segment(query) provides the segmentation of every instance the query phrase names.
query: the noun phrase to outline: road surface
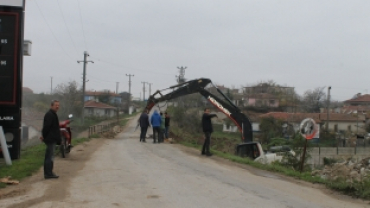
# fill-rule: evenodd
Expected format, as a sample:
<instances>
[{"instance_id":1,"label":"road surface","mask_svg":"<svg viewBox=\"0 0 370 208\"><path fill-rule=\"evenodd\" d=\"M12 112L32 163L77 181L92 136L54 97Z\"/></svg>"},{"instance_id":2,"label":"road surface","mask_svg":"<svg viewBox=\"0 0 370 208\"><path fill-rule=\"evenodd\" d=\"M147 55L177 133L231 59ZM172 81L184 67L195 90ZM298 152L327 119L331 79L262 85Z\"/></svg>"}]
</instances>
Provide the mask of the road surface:
<instances>
[{"instance_id":1,"label":"road surface","mask_svg":"<svg viewBox=\"0 0 370 208\"><path fill-rule=\"evenodd\" d=\"M56 180L43 180L42 171L21 183L22 184L5 194L0 199L0 207L30 207L34 208L83 207L89 208L112 207L133 207L137 208L146 207L154 208L197 207L205 208L226 207L238 208L269 207L289 207L294 208L312 207L319 208L324 207L347 208L368 207L367 203L336 194L331 194L321 186L304 183L266 172L243 167L213 156L209 157L201 156L200 151L172 144L153 144L151 138L145 143L139 142L139 132L134 132L135 122L131 122L126 129L114 139L95 139L86 144L75 147L67 159L57 159L55 170L61 177Z\"/></svg>"}]
</instances>

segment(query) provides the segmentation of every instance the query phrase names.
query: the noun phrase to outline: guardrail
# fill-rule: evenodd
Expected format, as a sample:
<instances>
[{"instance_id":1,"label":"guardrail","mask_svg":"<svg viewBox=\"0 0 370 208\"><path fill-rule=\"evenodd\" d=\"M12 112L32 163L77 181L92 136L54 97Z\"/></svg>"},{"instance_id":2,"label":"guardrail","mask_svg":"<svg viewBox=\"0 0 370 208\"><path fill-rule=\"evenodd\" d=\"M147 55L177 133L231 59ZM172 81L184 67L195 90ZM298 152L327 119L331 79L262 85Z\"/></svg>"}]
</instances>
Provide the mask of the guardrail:
<instances>
[{"instance_id":1,"label":"guardrail","mask_svg":"<svg viewBox=\"0 0 370 208\"><path fill-rule=\"evenodd\" d=\"M88 138L92 137L91 136L91 135L98 134L102 134L106 132L112 131L115 126L119 125L119 123L117 122L114 122L106 124L101 124L90 126L89 125L88 134Z\"/></svg>"}]
</instances>

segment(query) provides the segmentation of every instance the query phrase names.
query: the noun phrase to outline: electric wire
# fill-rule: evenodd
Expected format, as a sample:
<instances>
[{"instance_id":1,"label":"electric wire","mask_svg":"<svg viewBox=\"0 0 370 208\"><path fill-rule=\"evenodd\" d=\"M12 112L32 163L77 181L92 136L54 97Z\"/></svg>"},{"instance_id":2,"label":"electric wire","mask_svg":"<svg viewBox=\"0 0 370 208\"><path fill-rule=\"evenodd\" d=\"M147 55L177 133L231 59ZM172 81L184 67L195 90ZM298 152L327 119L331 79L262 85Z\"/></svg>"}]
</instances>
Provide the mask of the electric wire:
<instances>
[{"instance_id":1,"label":"electric wire","mask_svg":"<svg viewBox=\"0 0 370 208\"><path fill-rule=\"evenodd\" d=\"M114 66L121 68L125 68L138 71L150 73L157 74L172 76L176 75L175 74L171 74L167 73L158 72L146 70L135 68L124 66L114 63L102 60L99 58L90 56L92 57L90 58L92 58L96 61L100 61L100 62ZM121 73L122 73L122 71L118 72ZM110 70L109 68L108 70Z\"/></svg>"},{"instance_id":2,"label":"electric wire","mask_svg":"<svg viewBox=\"0 0 370 208\"><path fill-rule=\"evenodd\" d=\"M79 14L80 18L81 26L83 34L84 42L86 50L88 50L86 40L84 29L83 25L81 8L80 5L79 0L77 0L79 10Z\"/></svg>"},{"instance_id":3,"label":"electric wire","mask_svg":"<svg viewBox=\"0 0 370 208\"><path fill-rule=\"evenodd\" d=\"M59 0L56 0L60 11L62 16L62 18L64 22L66 28L70 38L73 46L74 46L76 53L78 53L77 49L72 37L68 27L65 20L64 14L62 10L60 5Z\"/></svg>"},{"instance_id":4,"label":"electric wire","mask_svg":"<svg viewBox=\"0 0 370 208\"><path fill-rule=\"evenodd\" d=\"M49 29L53 36L56 41L65 54L67 56L71 59L74 60L66 51L56 37L50 26L47 21L39 6L37 2L37 0L34 1L40 13Z\"/></svg>"}]
</instances>

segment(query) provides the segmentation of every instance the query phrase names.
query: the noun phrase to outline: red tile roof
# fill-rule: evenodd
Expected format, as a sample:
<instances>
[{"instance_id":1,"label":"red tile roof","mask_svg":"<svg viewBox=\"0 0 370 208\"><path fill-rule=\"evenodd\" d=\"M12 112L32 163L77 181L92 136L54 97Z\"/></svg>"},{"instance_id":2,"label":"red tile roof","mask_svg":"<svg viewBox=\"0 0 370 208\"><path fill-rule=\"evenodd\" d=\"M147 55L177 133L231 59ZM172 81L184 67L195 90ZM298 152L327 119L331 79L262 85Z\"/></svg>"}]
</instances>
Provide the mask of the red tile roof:
<instances>
[{"instance_id":1,"label":"red tile roof","mask_svg":"<svg viewBox=\"0 0 370 208\"><path fill-rule=\"evenodd\" d=\"M115 109L117 108L104 103L93 101L95 100L88 100L90 101L86 101L84 107L87 108L98 108L111 109Z\"/></svg>"},{"instance_id":2,"label":"red tile roof","mask_svg":"<svg viewBox=\"0 0 370 208\"><path fill-rule=\"evenodd\" d=\"M364 94L366 95L361 95L355 98L344 101L345 103L354 102L370 102L370 95L368 94Z\"/></svg>"}]
</instances>

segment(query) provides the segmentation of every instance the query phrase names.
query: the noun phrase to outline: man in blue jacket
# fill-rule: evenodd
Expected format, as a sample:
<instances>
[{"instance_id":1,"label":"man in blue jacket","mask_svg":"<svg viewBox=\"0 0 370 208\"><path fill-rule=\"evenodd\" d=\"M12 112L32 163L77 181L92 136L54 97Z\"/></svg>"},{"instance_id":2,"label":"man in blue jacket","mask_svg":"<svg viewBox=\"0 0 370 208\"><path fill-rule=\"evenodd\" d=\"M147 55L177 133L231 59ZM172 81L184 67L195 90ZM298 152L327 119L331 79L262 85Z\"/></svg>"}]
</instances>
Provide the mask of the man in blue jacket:
<instances>
[{"instance_id":1,"label":"man in blue jacket","mask_svg":"<svg viewBox=\"0 0 370 208\"><path fill-rule=\"evenodd\" d=\"M156 143L157 141L157 137L158 139L158 144L159 142L159 138L161 122L162 122L161 117L158 112L156 109L152 115L151 119L151 123L153 130L153 143Z\"/></svg>"}]
</instances>

